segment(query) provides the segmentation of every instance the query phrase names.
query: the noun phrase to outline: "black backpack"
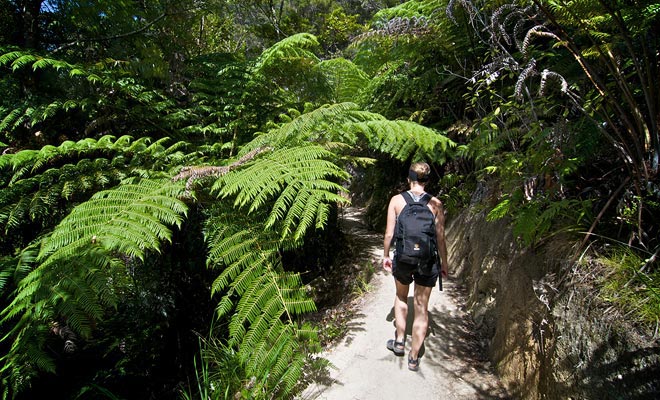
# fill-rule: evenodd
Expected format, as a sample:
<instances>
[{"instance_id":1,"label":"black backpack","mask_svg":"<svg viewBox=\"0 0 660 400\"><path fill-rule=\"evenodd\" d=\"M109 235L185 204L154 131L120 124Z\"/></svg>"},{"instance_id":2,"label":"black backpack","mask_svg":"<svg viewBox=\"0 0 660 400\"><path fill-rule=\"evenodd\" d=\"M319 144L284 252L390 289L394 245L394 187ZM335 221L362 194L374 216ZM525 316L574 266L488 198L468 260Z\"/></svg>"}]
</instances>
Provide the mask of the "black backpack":
<instances>
[{"instance_id":1,"label":"black backpack","mask_svg":"<svg viewBox=\"0 0 660 400\"><path fill-rule=\"evenodd\" d=\"M437 256L436 236L435 227L435 216L427 205L431 197L426 193L423 194L419 201L415 202L409 192L403 192L402 195L407 202L397 218L394 237L395 243L395 255L396 261L417 266L419 269L427 267Z\"/></svg>"}]
</instances>

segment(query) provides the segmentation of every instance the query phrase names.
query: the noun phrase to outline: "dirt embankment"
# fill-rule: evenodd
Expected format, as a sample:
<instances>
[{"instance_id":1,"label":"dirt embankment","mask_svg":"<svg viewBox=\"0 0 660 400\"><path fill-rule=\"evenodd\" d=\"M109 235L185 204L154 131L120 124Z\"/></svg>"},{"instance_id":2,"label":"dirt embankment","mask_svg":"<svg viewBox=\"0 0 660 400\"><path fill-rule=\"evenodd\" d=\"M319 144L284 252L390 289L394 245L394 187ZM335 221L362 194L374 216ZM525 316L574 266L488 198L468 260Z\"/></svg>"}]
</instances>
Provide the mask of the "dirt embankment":
<instances>
[{"instance_id":1,"label":"dirt embankment","mask_svg":"<svg viewBox=\"0 0 660 400\"><path fill-rule=\"evenodd\" d=\"M466 305L491 360L501 380L515 399L660 399L660 344L657 337L643 337L619 315L610 312L597 297L593 282L582 278L593 273L593 266L571 264L575 242L554 238L533 249L519 247L505 221L487 222L483 213L466 210L448 223L449 251L456 278L465 284L467 292Z\"/></svg>"}]
</instances>

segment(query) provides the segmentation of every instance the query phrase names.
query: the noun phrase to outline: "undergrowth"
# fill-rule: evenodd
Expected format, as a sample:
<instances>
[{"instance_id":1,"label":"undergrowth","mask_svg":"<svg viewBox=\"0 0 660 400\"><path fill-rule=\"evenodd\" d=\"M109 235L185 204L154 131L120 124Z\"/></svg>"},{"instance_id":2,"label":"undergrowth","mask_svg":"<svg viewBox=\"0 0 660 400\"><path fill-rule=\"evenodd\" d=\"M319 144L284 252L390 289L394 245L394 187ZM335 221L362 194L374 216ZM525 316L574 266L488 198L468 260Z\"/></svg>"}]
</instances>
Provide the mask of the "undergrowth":
<instances>
[{"instance_id":1,"label":"undergrowth","mask_svg":"<svg viewBox=\"0 0 660 400\"><path fill-rule=\"evenodd\" d=\"M181 390L180 400L222 400L257 399L267 397L256 393L250 393L250 388L254 386L253 377L247 378L244 366L234 349L217 339L200 339L199 345L200 353L194 358L195 374L195 380Z\"/></svg>"},{"instance_id":2,"label":"undergrowth","mask_svg":"<svg viewBox=\"0 0 660 400\"><path fill-rule=\"evenodd\" d=\"M348 324L354 313L354 302L372 289L370 282L375 272L375 267L371 261L356 262L348 257L341 257L341 261L326 275L311 284L313 292L321 294L323 299L317 298L318 311L307 317L319 328L319 338L323 347L336 342L346 335L348 328Z\"/></svg>"},{"instance_id":3,"label":"undergrowth","mask_svg":"<svg viewBox=\"0 0 660 400\"><path fill-rule=\"evenodd\" d=\"M606 272L602 279L602 286L600 295L603 300L614 305L624 312L627 318L652 330L658 335L658 328L660 321L660 266L655 254L649 253L641 253L623 245L617 245L601 255L599 261L607 267ZM647 254L648 258L644 258L640 254Z\"/></svg>"}]
</instances>

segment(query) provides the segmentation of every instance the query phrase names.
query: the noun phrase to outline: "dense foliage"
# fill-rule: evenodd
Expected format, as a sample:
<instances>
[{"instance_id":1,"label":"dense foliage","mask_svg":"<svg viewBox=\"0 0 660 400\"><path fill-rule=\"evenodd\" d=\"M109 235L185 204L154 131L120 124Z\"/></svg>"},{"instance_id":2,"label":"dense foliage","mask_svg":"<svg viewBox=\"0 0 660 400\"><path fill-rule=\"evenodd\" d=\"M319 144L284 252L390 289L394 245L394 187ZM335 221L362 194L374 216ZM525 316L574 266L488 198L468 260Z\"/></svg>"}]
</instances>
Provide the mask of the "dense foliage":
<instances>
[{"instance_id":1,"label":"dense foliage","mask_svg":"<svg viewBox=\"0 0 660 400\"><path fill-rule=\"evenodd\" d=\"M436 188L450 210L460 207L485 180L501 189L490 196L490 218L510 217L523 244L532 245L559 230L584 232L635 246L644 263L639 274L657 275L660 192L658 184L659 118L658 5L654 3L534 1L519 3L423 0L399 1L312 0L290 1L18 1L2 0L0 24L0 214L0 385L4 399L37 397L56 388L64 397L175 398L290 398L299 388L302 371L319 345L315 331L302 316L317 308L304 283L327 268L332 259L290 259L321 242L336 216L335 208L349 202L346 188L366 170L360 197L377 217L409 161L427 159L442 179ZM648 279L641 279L647 297L657 293Z\"/></svg>"}]
</instances>

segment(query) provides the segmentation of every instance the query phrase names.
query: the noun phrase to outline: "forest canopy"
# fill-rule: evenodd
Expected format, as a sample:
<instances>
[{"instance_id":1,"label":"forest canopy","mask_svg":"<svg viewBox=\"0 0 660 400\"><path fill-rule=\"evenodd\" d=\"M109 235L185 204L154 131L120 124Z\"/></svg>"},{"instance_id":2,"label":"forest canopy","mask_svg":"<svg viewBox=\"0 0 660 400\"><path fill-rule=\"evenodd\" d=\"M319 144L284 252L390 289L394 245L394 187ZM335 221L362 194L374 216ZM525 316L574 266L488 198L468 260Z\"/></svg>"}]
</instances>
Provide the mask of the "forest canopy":
<instances>
[{"instance_id":1,"label":"forest canopy","mask_svg":"<svg viewBox=\"0 0 660 400\"><path fill-rule=\"evenodd\" d=\"M571 232L582 243L598 239L626 247L640 257L638 293L656 312L639 316L644 323L656 322L660 202L659 169L660 73L658 33L660 5L650 1L628 2L374 0L238 1L228 0L138 1L0 1L0 229L0 383L3 399L33 398L56 388L71 398L190 398L210 393L221 381L226 398L242 392L246 398L289 398L296 394L320 344L317 329L304 316L318 308L307 283L331 269L338 208L358 201L369 206L370 222L378 228L387 197L404 178L407 164L423 159L433 165L436 191L451 213L467 205L478 186L496 188L485 202L491 219L509 218L521 246L531 246L558 232Z\"/></svg>"}]
</instances>

